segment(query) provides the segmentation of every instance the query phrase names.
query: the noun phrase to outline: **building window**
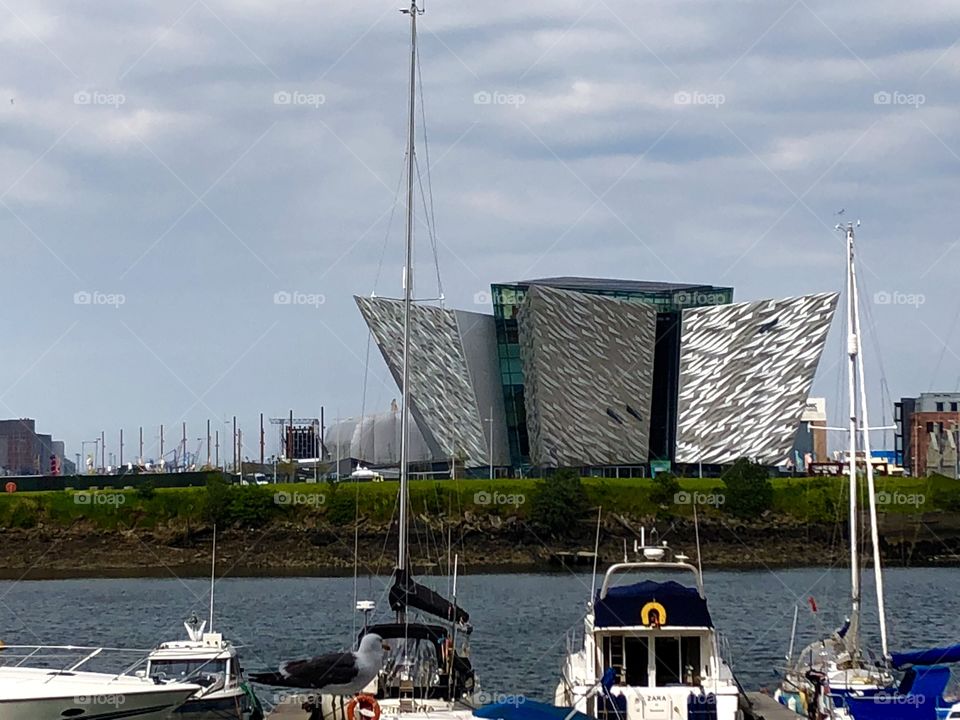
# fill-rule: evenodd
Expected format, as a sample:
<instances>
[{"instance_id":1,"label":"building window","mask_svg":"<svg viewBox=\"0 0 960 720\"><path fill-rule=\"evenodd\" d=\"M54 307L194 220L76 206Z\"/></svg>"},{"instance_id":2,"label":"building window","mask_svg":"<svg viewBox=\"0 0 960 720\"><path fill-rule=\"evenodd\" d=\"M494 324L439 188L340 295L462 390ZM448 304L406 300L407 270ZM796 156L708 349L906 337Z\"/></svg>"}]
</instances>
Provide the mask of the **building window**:
<instances>
[{"instance_id":1,"label":"building window","mask_svg":"<svg viewBox=\"0 0 960 720\"><path fill-rule=\"evenodd\" d=\"M951 412L958 412L958 402L951 402Z\"/></svg>"},{"instance_id":2,"label":"building window","mask_svg":"<svg viewBox=\"0 0 960 720\"><path fill-rule=\"evenodd\" d=\"M926 429L928 433L932 433L934 430L934 423L932 422L927 422L926 425Z\"/></svg>"},{"instance_id":3,"label":"building window","mask_svg":"<svg viewBox=\"0 0 960 720\"><path fill-rule=\"evenodd\" d=\"M944 410L944 403L942 402L937 402L936 405L936 411L939 412L943 412Z\"/></svg>"}]
</instances>

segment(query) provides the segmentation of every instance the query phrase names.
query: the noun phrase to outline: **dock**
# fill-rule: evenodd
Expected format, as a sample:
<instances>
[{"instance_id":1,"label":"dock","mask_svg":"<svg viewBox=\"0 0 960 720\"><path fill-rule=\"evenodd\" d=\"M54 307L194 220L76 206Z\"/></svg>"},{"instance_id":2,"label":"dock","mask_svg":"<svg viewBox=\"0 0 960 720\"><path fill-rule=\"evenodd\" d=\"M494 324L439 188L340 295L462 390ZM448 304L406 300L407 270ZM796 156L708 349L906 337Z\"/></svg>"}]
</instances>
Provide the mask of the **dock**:
<instances>
[{"instance_id":1,"label":"dock","mask_svg":"<svg viewBox=\"0 0 960 720\"><path fill-rule=\"evenodd\" d=\"M747 695L753 706L753 718L756 720L797 720L800 716L775 700L772 696L758 692L748 692Z\"/></svg>"}]
</instances>

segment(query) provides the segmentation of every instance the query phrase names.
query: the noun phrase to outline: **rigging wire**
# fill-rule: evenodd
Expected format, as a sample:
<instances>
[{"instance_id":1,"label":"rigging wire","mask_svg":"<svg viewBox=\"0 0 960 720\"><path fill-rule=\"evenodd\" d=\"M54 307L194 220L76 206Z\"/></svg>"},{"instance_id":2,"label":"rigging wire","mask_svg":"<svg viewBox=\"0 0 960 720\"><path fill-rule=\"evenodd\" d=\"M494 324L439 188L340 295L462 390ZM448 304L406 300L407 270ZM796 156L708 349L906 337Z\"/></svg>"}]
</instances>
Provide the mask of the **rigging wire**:
<instances>
[{"instance_id":1,"label":"rigging wire","mask_svg":"<svg viewBox=\"0 0 960 720\"><path fill-rule=\"evenodd\" d=\"M955 312L948 331L945 337L941 342L941 346L939 355L933 372L930 377L930 382L929 391L934 392L934 383L948 349L948 345L956 327L958 320L960 320L960 306L959 304L956 312ZM957 389L960 389L960 377L958 377L957 385Z\"/></svg>"},{"instance_id":2,"label":"rigging wire","mask_svg":"<svg viewBox=\"0 0 960 720\"><path fill-rule=\"evenodd\" d=\"M442 307L444 295L439 263L438 245L434 199L432 188L432 179L424 95L423 89L422 68L420 61L420 54L418 50L416 59L419 84L421 120L427 180L427 195L429 199L429 212L426 208L426 198L424 194L421 179L421 196L424 200L425 210L433 253L437 282L438 295ZM418 179L420 175L419 164L417 164Z\"/></svg>"}]
</instances>

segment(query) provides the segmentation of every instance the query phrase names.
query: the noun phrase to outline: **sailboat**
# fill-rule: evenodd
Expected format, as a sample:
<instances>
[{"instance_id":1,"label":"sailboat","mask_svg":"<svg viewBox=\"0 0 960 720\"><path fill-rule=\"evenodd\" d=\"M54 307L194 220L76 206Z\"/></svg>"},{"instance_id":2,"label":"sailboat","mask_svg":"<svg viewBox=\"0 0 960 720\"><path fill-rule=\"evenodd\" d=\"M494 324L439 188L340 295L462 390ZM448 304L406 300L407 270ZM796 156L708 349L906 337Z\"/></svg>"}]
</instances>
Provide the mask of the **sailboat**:
<instances>
[{"instance_id":1,"label":"sailboat","mask_svg":"<svg viewBox=\"0 0 960 720\"><path fill-rule=\"evenodd\" d=\"M848 621L831 635L806 646L795 659L788 653L789 666L777 694L778 701L807 718L810 699L829 693L838 708L843 707L848 697L869 698L893 686L894 678L890 671L882 570L880 559L874 474L872 463L863 357L861 350L861 331L858 288L855 264L855 225L836 226L845 235L846 245L847 351L847 386L849 411L847 465L849 501L849 522L851 609ZM860 515L858 461L859 453L864 457L864 462L877 603L880 621L881 657L874 657L862 646L860 628L862 599L859 536Z\"/></svg>"},{"instance_id":2,"label":"sailboat","mask_svg":"<svg viewBox=\"0 0 960 720\"><path fill-rule=\"evenodd\" d=\"M308 696L304 706L313 716L329 720L467 720L473 713L472 699L478 684L467 652L471 632L470 615L456 603L457 563L453 563L453 602L413 578L409 548L410 522L409 493L411 433L411 329L413 303L413 263L417 66L417 18L424 12L416 0L410 0L409 7L400 11L409 16L411 33L409 119L406 155L406 216L403 311L398 534L397 558L388 599L393 616L391 622L371 624L367 621L375 608L373 601L361 600L355 608L367 618L357 640L357 652L326 655L296 665L317 671L313 679L317 694ZM323 689L326 683L343 692L357 677L364 679L370 655L382 641L386 654L375 676L353 696ZM432 622L423 621L413 615L416 610L437 619ZM289 676L291 664L284 664L279 674Z\"/></svg>"}]
</instances>

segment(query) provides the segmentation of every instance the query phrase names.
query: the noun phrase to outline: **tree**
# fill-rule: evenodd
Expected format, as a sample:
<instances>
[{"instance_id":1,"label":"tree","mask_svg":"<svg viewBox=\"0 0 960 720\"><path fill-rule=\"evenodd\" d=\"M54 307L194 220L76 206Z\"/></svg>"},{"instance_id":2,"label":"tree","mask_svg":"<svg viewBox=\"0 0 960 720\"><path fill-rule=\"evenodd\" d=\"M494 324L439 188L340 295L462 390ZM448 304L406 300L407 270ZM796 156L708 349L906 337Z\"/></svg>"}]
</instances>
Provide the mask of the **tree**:
<instances>
[{"instance_id":1,"label":"tree","mask_svg":"<svg viewBox=\"0 0 960 720\"><path fill-rule=\"evenodd\" d=\"M530 517L532 524L557 537L568 537L576 534L578 522L588 508L588 501L578 472L570 469L563 469L553 475L538 482L531 500Z\"/></svg>"},{"instance_id":2,"label":"tree","mask_svg":"<svg viewBox=\"0 0 960 720\"><path fill-rule=\"evenodd\" d=\"M653 489L651 490L650 497L651 502L659 506L675 504L676 495L680 492L681 488L676 476L669 472L662 472L657 474L653 480Z\"/></svg>"},{"instance_id":3,"label":"tree","mask_svg":"<svg viewBox=\"0 0 960 720\"><path fill-rule=\"evenodd\" d=\"M766 468L746 458L740 458L722 477L725 487L723 509L737 518L753 518L772 508L774 491Z\"/></svg>"}]
</instances>

